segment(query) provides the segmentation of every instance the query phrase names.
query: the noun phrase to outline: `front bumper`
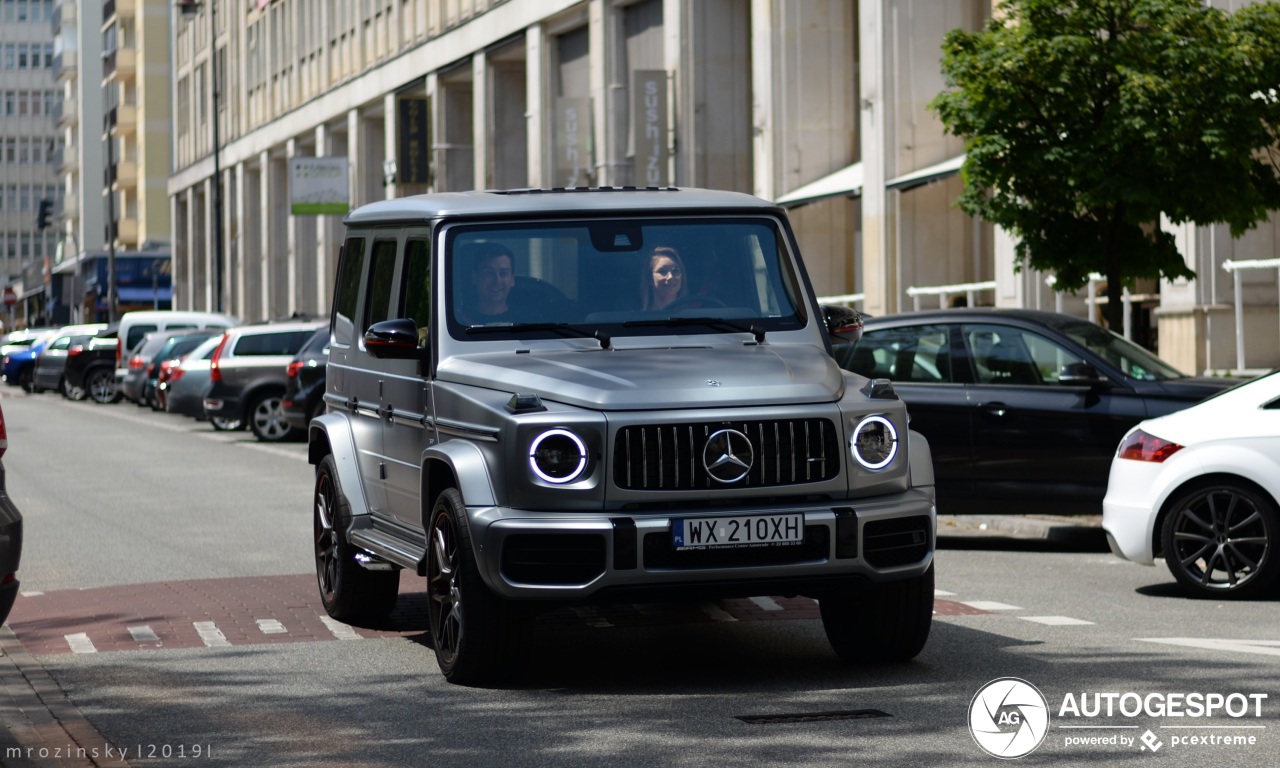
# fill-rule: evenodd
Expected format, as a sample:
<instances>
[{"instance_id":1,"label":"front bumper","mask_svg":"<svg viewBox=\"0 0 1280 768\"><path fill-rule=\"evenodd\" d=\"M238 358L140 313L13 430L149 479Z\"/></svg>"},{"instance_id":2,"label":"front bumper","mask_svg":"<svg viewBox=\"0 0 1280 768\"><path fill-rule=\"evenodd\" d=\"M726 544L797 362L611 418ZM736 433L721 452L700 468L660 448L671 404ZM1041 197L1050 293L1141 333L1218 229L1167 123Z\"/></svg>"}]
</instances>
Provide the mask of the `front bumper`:
<instances>
[{"instance_id":1,"label":"front bumper","mask_svg":"<svg viewBox=\"0 0 1280 768\"><path fill-rule=\"evenodd\" d=\"M575 515L492 507L468 507L468 520L482 577L493 591L508 598L579 601L614 593L636 600L668 594L819 594L825 589L856 583L892 581L921 575L931 566L936 538L936 510L930 488L917 488L902 494L828 503L710 509L666 510L659 514L630 513ZM800 512L804 515L805 543L796 546L676 551L671 543L672 520Z\"/></svg>"}]
</instances>

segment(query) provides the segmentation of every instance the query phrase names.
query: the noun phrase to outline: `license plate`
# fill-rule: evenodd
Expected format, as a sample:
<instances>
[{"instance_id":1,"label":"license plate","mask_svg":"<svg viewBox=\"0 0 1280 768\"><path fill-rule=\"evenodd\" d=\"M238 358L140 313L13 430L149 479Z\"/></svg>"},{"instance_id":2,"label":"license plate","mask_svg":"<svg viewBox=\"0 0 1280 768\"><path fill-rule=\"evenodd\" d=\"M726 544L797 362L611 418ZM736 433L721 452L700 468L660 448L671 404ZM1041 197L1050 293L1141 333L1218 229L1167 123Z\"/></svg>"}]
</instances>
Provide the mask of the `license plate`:
<instances>
[{"instance_id":1,"label":"license plate","mask_svg":"<svg viewBox=\"0 0 1280 768\"><path fill-rule=\"evenodd\" d=\"M804 517L802 513L776 515L706 518L673 519L672 524L673 545L677 551L684 550L718 548L735 548L796 545L803 543L804 531Z\"/></svg>"}]
</instances>

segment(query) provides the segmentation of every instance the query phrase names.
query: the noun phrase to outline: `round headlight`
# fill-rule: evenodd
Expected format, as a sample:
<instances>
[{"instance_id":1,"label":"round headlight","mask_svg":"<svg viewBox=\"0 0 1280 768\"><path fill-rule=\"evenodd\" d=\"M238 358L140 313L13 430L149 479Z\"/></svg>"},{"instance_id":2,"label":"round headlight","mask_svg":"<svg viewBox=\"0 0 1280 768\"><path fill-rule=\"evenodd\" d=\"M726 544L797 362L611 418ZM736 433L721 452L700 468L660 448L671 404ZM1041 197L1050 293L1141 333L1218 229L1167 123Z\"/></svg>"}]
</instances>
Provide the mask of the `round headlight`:
<instances>
[{"instance_id":1,"label":"round headlight","mask_svg":"<svg viewBox=\"0 0 1280 768\"><path fill-rule=\"evenodd\" d=\"M538 435L531 444L529 455L531 470L540 478L548 483L561 484L570 482L578 478L585 469L587 461L587 451L584 442L574 433L565 429L552 429Z\"/></svg>"},{"instance_id":2,"label":"round headlight","mask_svg":"<svg viewBox=\"0 0 1280 768\"><path fill-rule=\"evenodd\" d=\"M856 427L851 443L851 447L854 457L865 467L872 470L882 469L892 462L896 455L898 440L896 429L890 421L882 416L870 416L863 419Z\"/></svg>"}]
</instances>

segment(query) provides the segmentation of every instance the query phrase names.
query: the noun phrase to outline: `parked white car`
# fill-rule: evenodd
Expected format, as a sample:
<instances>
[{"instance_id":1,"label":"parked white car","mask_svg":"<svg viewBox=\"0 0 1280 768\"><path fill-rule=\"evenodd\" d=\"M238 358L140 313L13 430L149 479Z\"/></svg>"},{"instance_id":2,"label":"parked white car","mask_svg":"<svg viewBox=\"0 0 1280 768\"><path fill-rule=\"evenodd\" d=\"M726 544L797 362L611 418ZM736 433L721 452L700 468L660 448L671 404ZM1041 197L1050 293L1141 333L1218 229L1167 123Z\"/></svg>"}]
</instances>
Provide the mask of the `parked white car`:
<instances>
[{"instance_id":1,"label":"parked white car","mask_svg":"<svg viewBox=\"0 0 1280 768\"><path fill-rule=\"evenodd\" d=\"M1149 566L1161 555L1175 578L1190 594L1203 597L1256 597L1272 590L1280 579L1280 397L1280 369L1181 411L1142 422L1125 435L1111 466L1102 522L1113 554Z\"/></svg>"}]
</instances>

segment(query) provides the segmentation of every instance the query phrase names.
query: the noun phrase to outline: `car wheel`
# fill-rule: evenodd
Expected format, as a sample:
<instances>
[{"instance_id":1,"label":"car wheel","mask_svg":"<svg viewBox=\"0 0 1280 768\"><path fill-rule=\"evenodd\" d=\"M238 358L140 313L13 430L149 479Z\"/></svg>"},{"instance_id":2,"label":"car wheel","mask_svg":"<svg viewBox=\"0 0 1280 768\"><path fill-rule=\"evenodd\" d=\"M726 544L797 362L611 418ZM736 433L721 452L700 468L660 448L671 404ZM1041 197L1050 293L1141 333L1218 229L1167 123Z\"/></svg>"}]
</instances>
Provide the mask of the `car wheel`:
<instances>
[{"instance_id":1,"label":"car wheel","mask_svg":"<svg viewBox=\"0 0 1280 768\"><path fill-rule=\"evenodd\" d=\"M840 658L849 662L899 662L913 659L922 649L930 632L934 598L934 571L931 565L924 575L910 579L837 590L821 596L819 602L821 619L830 644Z\"/></svg>"},{"instance_id":2,"label":"car wheel","mask_svg":"<svg viewBox=\"0 0 1280 768\"><path fill-rule=\"evenodd\" d=\"M64 376L61 381L60 388L64 396L73 401L82 401L86 399L87 394L83 388L72 385Z\"/></svg>"},{"instance_id":3,"label":"car wheel","mask_svg":"<svg viewBox=\"0 0 1280 768\"><path fill-rule=\"evenodd\" d=\"M1269 592L1280 578L1280 564L1277 560L1276 546L1280 520L1275 502L1259 489L1248 483L1229 478L1192 487L1178 495L1170 506L1162 527L1162 546L1167 567L1182 587L1194 596L1248 598Z\"/></svg>"},{"instance_id":4,"label":"car wheel","mask_svg":"<svg viewBox=\"0 0 1280 768\"><path fill-rule=\"evenodd\" d=\"M355 560L356 550L344 538L351 516L349 504L342 492L338 481L335 461L331 455L325 457L317 469L314 499L313 526L314 530L317 578L322 603L329 616L344 621L367 621L384 617L393 609L397 599L399 571L369 571Z\"/></svg>"},{"instance_id":5,"label":"car wheel","mask_svg":"<svg viewBox=\"0 0 1280 768\"><path fill-rule=\"evenodd\" d=\"M32 366L28 365L20 370L17 377L18 383L22 390L29 393L42 391L35 386Z\"/></svg>"},{"instance_id":6,"label":"car wheel","mask_svg":"<svg viewBox=\"0 0 1280 768\"><path fill-rule=\"evenodd\" d=\"M113 370L102 367L91 370L85 377L85 389L90 399L97 403L104 404L117 402L121 398Z\"/></svg>"},{"instance_id":7,"label":"car wheel","mask_svg":"<svg viewBox=\"0 0 1280 768\"><path fill-rule=\"evenodd\" d=\"M209 418L210 423L216 431L235 431L243 429L243 422L239 419L235 419L231 418L214 416Z\"/></svg>"},{"instance_id":8,"label":"car wheel","mask_svg":"<svg viewBox=\"0 0 1280 768\"><path fill-rule=\"evenodd\" d=\"M445 678L451 683L473 685L500 682L514 675L523 665L533 634L532 614L519 605L493 594L482 581L474 556L465 509L459 492L452 488L444 491L434 506L428 531L427 558L427 592L430 627L438 663Z\"/></svg>"},{"instance_id":9,"label":"car wheel","mask_svg":"<svg viewBox=\"0 0 1280 768\"><path fill-rule=\"evenodd\" d=\"M249 427L257 439L264 442L279 442L295 436L295 430L285 417L282 397L278 394L266 394L256 397L248 407Z\"/></svg>"}]
</instances>

